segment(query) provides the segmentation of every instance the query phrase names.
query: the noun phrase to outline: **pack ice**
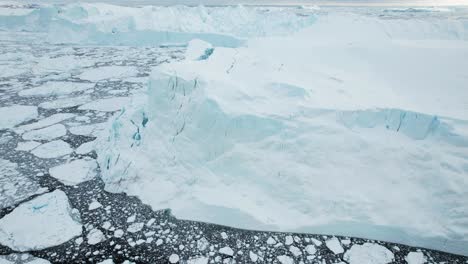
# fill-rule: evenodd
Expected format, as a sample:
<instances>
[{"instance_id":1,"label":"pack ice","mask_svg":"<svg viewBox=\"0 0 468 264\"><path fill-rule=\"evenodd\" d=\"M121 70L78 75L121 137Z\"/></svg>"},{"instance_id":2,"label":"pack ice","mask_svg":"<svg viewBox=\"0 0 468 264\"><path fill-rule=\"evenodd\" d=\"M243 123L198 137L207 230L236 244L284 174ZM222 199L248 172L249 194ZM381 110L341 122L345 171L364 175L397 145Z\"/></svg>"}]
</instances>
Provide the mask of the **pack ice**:
<instances>
[{"instance_id":1,"label":"pack ice","mask_svg":"<svg viewBox=\"0 0 468 264\"><path fill-rule=\"evenodd\" d=\"M99 162L107 190L136 195L155 209L170 208L177 217L211 222L245 228L321 232L359 236L458 252L468 253L468 95L466 72L468 65L467 22L435 18L415 21L395 18L387 20L355 14L324 14L316 18L316 22L297 32L249 38L244 47L230 48L192 42L185 61L161 65L153 71L145 98L135 100L109 124L108 132L98 143Z\"/></svg>"}]
</instances>

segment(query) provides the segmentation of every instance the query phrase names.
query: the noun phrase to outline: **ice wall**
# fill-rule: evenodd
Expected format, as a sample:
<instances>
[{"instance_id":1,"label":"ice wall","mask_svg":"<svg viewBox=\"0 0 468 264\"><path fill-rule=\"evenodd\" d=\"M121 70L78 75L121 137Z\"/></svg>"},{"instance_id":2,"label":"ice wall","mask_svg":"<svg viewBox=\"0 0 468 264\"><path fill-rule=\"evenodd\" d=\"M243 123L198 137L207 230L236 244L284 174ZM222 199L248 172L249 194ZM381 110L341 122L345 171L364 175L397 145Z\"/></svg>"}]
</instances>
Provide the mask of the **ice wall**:
<instances>
[{"instance_id":1,"label":"ice wall","mask_svg":"<svg viewBox=\"0 0 468 264\"><path fill-rule=\"evenodd\" d=\"M386 30L396 22L353 15L346 17L329 14L316 20L312 26L286 36L271 36L249 39L244 47L232 48L215 47L210 56L203 60L190 59L157 67L153 72L146 95L139 97L111 122L98 147L98 155L107 191L135 194L154 208L170 208L177 217L253 229L318 232L360 236L467 254L468 228L467 216L468 208L468 123L466 78L468 46L466 41L450 34L429 29L430 34L399 32L398 28L391 34ZM404 21L400 24L420 23L434 29L442 27L437 21ZM449 27L449 32L466 22L460 21Z\"/></svg>"}]
</instances>

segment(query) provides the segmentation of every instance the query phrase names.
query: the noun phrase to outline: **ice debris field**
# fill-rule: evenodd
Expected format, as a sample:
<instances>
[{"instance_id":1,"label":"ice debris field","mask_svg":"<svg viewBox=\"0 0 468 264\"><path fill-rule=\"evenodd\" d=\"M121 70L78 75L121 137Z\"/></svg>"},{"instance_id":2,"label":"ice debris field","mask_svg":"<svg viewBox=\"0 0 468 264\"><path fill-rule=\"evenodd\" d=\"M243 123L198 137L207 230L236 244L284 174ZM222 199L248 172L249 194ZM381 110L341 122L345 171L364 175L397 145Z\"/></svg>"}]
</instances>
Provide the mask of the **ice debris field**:
<instances>
[{"instance_id":1,"label":"ice debris field","mask_svg":"<svg viewBox=\"0 0 468 264\"><path fill-rule=\"evenodd\" d=\"M7 210L0 215L0 244L15 251L43 250L69 241L83 235L87 244L94 246L108 239L109 224L82 224L86 219L68 192L100 177L106 192L133 195L156 211L169 208L176 218L218 224L250 230L327 234L366 238L468 255L468 9L460 7L442 8L421 8L217 7L153 6L127 7L104 4L84 4L28 6L8 4L0 6L0 47L6 48L0 54L0 136L0 208ZM324 246L347 263L387 263L402 260L386 247L370 242L347 246L335 237L324 239ZM303 252L313 256L322 242L299 249L294 244L286 238L289 253L272 258L279 263L300 263ZM404 254L407 263L426 263L426 256L419 251ZM91 213L109 209L93 197L83 210ZM28 176L23 175L25 163L19 160L38 163L39 168ZM145 223L132 220L126 230L132 234L140 232ZM51 176L65 191L53 188L38 178ZM248 257L252 262L268 262L266 257L251 251ZM219 255L234 257L233 248L219 247ZM161 241L149 239L128 242L131 246ZM166 259L176 264L182 256L174 253ZM208 263L210 256L206 255L190 263ZM119 239L125 233L115 227L111 233ZM48 223L55 223L52 229L40 229ZM39 54L31 54L31 46L33 42ZM33 257L24 254L25 262ZM13 153L7 147L14 143ZM8 257L13 263L18 256Z\"/></svg>"}]
</instances>

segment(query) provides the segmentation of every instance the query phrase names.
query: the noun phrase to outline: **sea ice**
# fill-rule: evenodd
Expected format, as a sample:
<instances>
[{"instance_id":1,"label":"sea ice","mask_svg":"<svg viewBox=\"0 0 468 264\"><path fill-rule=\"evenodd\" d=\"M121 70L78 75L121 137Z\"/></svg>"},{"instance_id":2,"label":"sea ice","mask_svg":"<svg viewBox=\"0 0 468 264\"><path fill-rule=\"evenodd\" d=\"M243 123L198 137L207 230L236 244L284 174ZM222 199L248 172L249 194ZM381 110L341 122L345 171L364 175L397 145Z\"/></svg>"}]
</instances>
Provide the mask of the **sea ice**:
<instances>
[{"instance_id":1,"label":"sea ice","mask_svg":"<svg viewBox=\"0 0 468 264\"><path fill-rule=\"evenodd\" d=\"M92 141L84 143L78 147L75 151L76 153L81 155L89 153L94 150L94 147L96 143L95 141Z\"/></svg>"},{"instance_id":2,"label":"sea ice","mask_svg":"<svg viewBox=\"0 0 468 264\"><path fill-rule=\"evenodd\" d=\"M427 263L426 258L422 252L409 252L405 259L408 264L422 264Z\"/></svg>"},{"instance_id":3,"label":"sea ice","mask_svg":"<svg viewBox=\"0 0 468 264\"><path fill-rule=\"evenodd\" d=\"M21 126L15 128L15 132L22 133L26 131L43 128L49 126L53 125L67 119L69 119L75 116L74 114L68 113L58 113L42 119L36 122Z\"/></svg>"},{"instance_id":4,"label":"sea ice","mask_svg":"<svg viewBox=\"0 0 468 264\"><path fill-rule=\"evenodd\" d=\"M18 142L17 146L15 150L20 151L29 151L42 144L40 142L32 141L26 141L24 142Z\"/></svg>"},{"instance_id":5,"label":"sea ice","mask_svg":"<svg viewBox=\"0 0 468 264\"><path fill-rule=\"evenodd\" d=\"M126 97L115 97L113 98L109 98L97 100L80 106L79 109L82 110L91 110L107 112L111 112L119 110L130 103L130 98Z\"/></svg>"},{"instance_id":6,"label":"sea ice","mask_svg":"<svg viewBox=\"0 0 468 264\"><path fill-rule=\"evenodd\" d=\"M97 162L93 159L77 159L79 160L74 160L68 163L57 166L49 169L49 172L51 176L57 179L63 183L67 185L74 185L90 180L96 176Z\"/></svg>"},{"instance_id":7,"label":"sea ice","mask_svg":"<svg viewBox=\"0 0 468 264\"><path fill-rule=\"evenodd\" d=\"M94 124L86 125L70 127L70 133L77 135L88 136L92 136L96 137L97 136L105 129L107 124L105 123L98 123Z\"/></svg>"},{"instance_id":8,"label":"sea ice","mask_svg":"<svg viewBox=\"0 0 468 264\"><path fill-rule=\"evenodd\" d=\"M79 96L77 97L70 97L58 99L54 100L55 101L44 102L39 105L39 107L46 109L51 109L66 108L78 106L89 102L93 100L88 96Z\"/></svg>"},{"instance_id":9,"label":"sea ice","mask_svg":"<svg viewBox=\"0 0 468 264\"><path fill-rule=\"evenodd\" d=\"M0 129L6 129L15 127L15 126L24 122L29 121L36 118L38 114L37 107L33 106L17 105L12 105L14 106L0 107Z\"/></svg>"},{"instance_id":10,"label":"sea ice","mask_svg":"<svg viewBox=\"0 0 468 264\"><path fill-rule=\"evenodd\" d=\"M94 87L94 84L90 83L85 83L63 82L48 82L40 86L25 90L21 90L18 94L21 96L54 96L71 94L71 93L84 91Z\"/></svg>"},{"instance_id":11,"label":"sea ice","mask_svg":"<svg viewBox=\"0 0 468 264\"><path fill-rule=\"evenodd\" d=\"M18 165L8 160L2 159L0 157L0 209L15 205L17 203L35 194L43 193L44 189L40 188L39 184L34 181L25 175L24 175L17 170Z\"/></svg>"},{"instance_id":12,"label":"sea ice","mask_svg":"<svg viewBox=\"0 0 468 264\"><path fill-rule=\"evenodd\" d=\"M57 158L71 153L73 150L68 143L67 143L62 140L56 140L41 145L32 150L31 153L40 158Z\"/></svg>"},{"instance_id":13,"label":"sea ice","mask_svg":"<svg viewBox=\"0 0 468 264\"><path fill-rule=\"evenodd\" d=\"M96 229L93 229L88 233L87 238L88 244L93 245L100 243L106 239L104 234L103 234L101 230L94 228Z\"/></svg>"},{"instance_id":14,"label":"sea ice","mask_svg":"<svg viewBox=\"0 0 468 264\"><path fill-rule=\"evenodd\" d=\"M392 262L394 259L394 254L389 250L385 247L377 244L371 243L366 243L362 245L354 244L344 255L344 259L350 264L384 264Z\"/></svg>"},{"instance_id":15,"label":"sea ice","mask_svg":"<svg viewBox=\"0 0 468 264\"><path fill-rule=\"evenodd\" d=\"M71 208L67 197L64 192L57 190L50 193L46 193L20 205L0 220L0 244L7 246L14 250L22 251L39 250L61 244L81 234L82 230L81 225L76 217L71 215Z\"/></svg>"},{"instance_id":16,"label":"sea ice","mask_svg":"<svg viewBox=\"0 0 468 264\"><path fill-rule=\"evenodd\" d=\"M344 252L344 250L340 242L336 237L332 237L332 238L326 241L325 243L328 249L329 249L335 254L339 254Z\"/></svg>"},{"instance_id":17,"label":"sea ice","mask_svg":"<svg viewBox=\"0 0 468 264\"><path fill-rule=\"evenodd\" d=\"M0 255L0 264L19 264L17 263L26 264L49 264L51 263L47 260L43 259L34 257L34 256L27 254L22 254L14 253L9 255L3 256Z\"/></svg>"},{"instance_id":18,"label":"sea ice","mask_svg":"<svg viewBox=\"0 0 468 264\"><path fill-rule=\"evenodd\" d=\"M136 67L130 66L103 66L105 67L92 68L85 70L79 77L80 79L92 81L98 81L108 79L124 79L128 77L133 77L137 75L138 71Z\"/></svg>"},{"instance_id":19,"label":"sea ice","mask_svg":"<svg viewBox=\"0 0 468 264\"><path fill-rule=\"evenodd\" d=\"M24 133L22 136L24 140L37 140L39 141L44 140L49 141L65 135L67 131L64 125L60 124L56 124L51 126L36 130L34 130Z\"/></svg>"}]
</instances>

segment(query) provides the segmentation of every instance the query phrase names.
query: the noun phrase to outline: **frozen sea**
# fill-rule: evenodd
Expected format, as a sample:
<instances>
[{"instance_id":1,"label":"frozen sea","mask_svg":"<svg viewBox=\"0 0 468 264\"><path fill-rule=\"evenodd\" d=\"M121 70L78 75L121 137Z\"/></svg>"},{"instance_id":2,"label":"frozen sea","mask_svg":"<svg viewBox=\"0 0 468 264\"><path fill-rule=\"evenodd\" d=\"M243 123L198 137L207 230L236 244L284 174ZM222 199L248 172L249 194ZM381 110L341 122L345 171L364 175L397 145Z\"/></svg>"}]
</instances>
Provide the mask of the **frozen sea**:
<instances>
[{"instance_id":1,"label":"frozen sea","mask_svg":"<svg viewBox=\"0 0 468 264\"><path fill-rule=\"evenodd\" d=\"M124 7L106 3L40 3L0 2L0 255L8 263L64 262L209 263L320 263L440 263L464 263L468 250L468 9L462 6L292 6L159 6L126 2Z\"/></svg>"}]
</instances>

